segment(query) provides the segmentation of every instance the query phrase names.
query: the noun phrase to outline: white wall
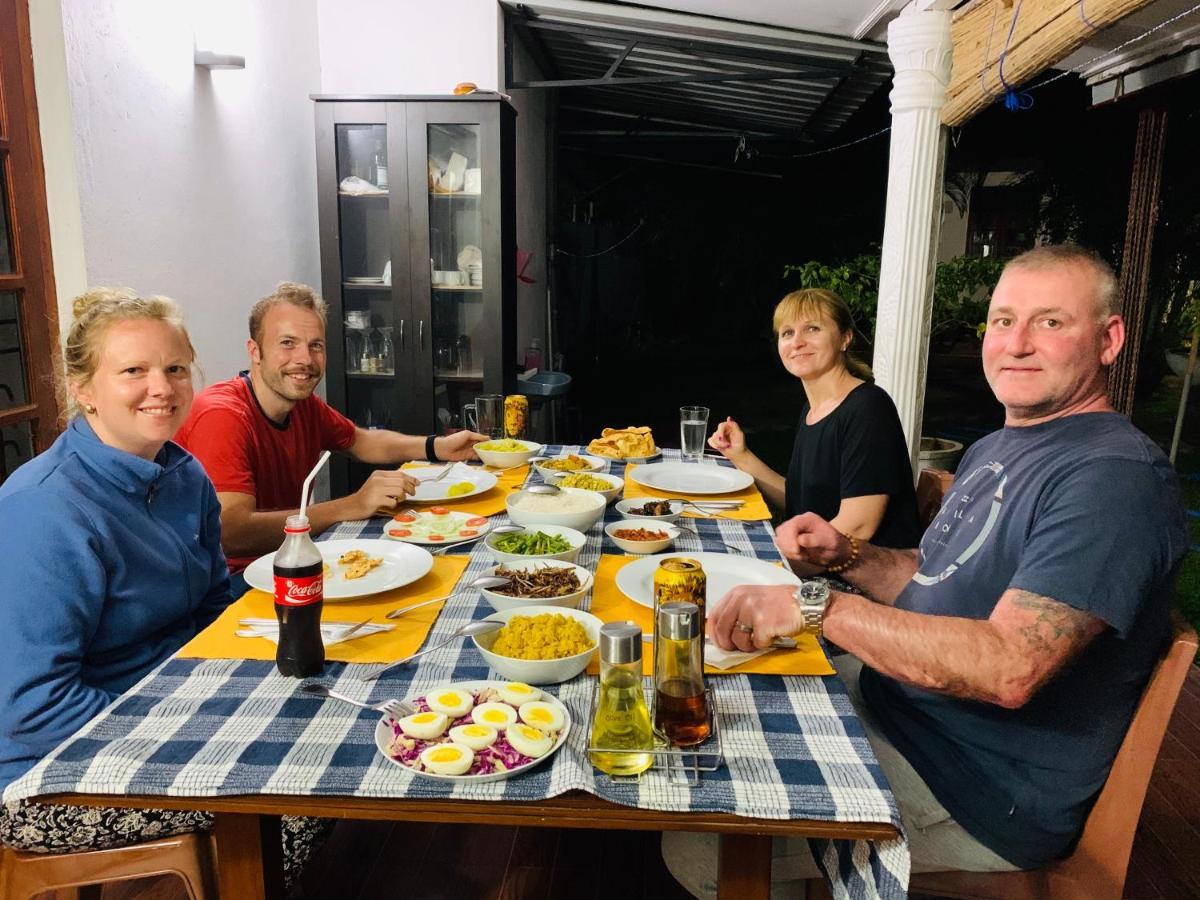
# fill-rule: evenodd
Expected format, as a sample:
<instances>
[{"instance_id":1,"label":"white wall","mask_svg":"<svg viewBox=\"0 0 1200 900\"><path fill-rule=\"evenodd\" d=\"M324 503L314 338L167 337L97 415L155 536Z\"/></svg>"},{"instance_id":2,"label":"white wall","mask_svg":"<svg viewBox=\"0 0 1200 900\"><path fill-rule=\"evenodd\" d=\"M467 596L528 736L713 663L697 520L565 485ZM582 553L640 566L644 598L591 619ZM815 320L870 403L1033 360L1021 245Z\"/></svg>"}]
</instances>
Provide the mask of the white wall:
<instances>
[{"instance_id":1,"label":"white wall","mask_svg":"<svg viewBox=\"0 0 1200 900\"><path fill-rule=\"evenodd\" d=\"M450 94L456 83L470 81L485 90L498 89L502 70L502 13L496 0L440 0L436 4L412 0L317 0L322 93Z\"/></svg>"},{"instance_id":2,"label":"white wall","mask_svg":"<svg viewBox=\"0 0 1200 900\"><path fill-rule=\"evenodd\" d=\"M245 367L245 318L251 302L285 279L319 284L313 109L307 94L320 90L316 0L259 0L244 4L228 0L209 0L193 5L157 0L62 0L62 15L87 283L129 285L140 292L165 294L181 301L207 382L220 380ZM230 39L247 57L247 69L211 72L194 67L192 8L208 21L229 12ZM47 182L64 178L65 162L47 156Z\"/></svg>"}]
</instances>

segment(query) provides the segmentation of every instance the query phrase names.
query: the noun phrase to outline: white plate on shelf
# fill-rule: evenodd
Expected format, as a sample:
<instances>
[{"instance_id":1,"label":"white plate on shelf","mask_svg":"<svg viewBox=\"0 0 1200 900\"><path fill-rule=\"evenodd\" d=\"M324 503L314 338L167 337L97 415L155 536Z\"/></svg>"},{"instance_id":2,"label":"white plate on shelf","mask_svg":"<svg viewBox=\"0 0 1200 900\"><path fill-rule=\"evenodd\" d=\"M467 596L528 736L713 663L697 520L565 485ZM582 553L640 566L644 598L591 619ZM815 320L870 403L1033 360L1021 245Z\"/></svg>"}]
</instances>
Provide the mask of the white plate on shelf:
<instances>
[{"instance_id":1,"label":"white plate on shelf","mask_svg":"<svg viewBox=\"0 0 1200 900\"><path fill-rule=\"evenodd\" d=\"M444 468L444 464L431 466L409 468L402 470L405 474L417 479L420 483L415 494L406 498L404 502L421 503L432 503L460 500L483 493L496 486L497 482L496 476L477 467L457 464L439 481L432 481ZM448 494L449 488L468 482L472 485L472 490L452 495Z\"/></svg>"},{"instance_id":2,"label":"white plate on shelf","mask_svg":"<svg viewBox=\"0 0 1200 900\"><path fill-rule=\"evenodd\" d=\"M353 276L346 279L349 284L382 284L384 279L380 276Z\"/></svg>"},{"instance_id":3,"label":"white plate on shelf","mask_svg":"<svg viewBox=\"0 0 1200 900\"><path fill-rule=\"evenodd\" d=\"M754 478L747 473L726 466L681 462L666 462L640 466L627 473L627 477L644 486L671 492L698 495L714 495L735 492L754 485Z\"/></svg>"},{"instance_id":4,"label":"white plate on shelf","mask_svg":"<svg viewBox=\"0 0 1200 900\"><path fill-rule=\"evenodd\" d=\"M490 518L456 510L437 514L430 509L413 512L396 514L401 517L412 516L412 521L401 521L395 518L384 527L384 534L386 538L396 541L414 544L443 546L476 539L486 534L491 528ZM475 533L465 535L461 533L464 529ZM399 533L406 531L410 534Z\"/></svg>"},{"instance_id":5,"label":"white plate on shelf","mask_svg":"<svg viewBox=\"0 0 1200 900\"><path fill-rule=\"evenodd\" d=\"M748 558L732 554L708 552L673 552L642 557L618 570L616 581L618 589L636 603L650 608L654 607L653 582L654 573L662 559L679 557L698 560L704 570L707 582L706 602L710 615L713 607L730 589L738 585L800 585L800 579L788 569L763 560Z\"/></svg>"},{"instance_id":6,"label":"white plate on shelf","mask_svg":"<svg viewBox=\"0 0 1200 900\"><path fill-rule=\"evenodd\" d=\"M324 581L324 600L334 601L370 595L397 588L417 581L431 570L434 561L429 552L419 547L407 546L383 539L341 539L316 542L316 546L331 571ZM341 576L337 561L342 554L358 548L373 557L383 557L383 562L360 579L347 580ZM271 553L257 559L247 567L244 573L247 582L251 587L270 593L274 592L273 563L275 554Z\"/></svg>"},{"instance_id":7,"label":"white plate on shelf","mask_svg":"<svg viewBox=\"0 0 1200 900\"><path fill-rule=\"evenodd\" d=\"M429 772L417 771L391 756L387 749L394 735L391 716L384 715L376 726L375 739L377 749L386 760L415 776L430 778L453 783L468 784L492 782L506 779L536 767L552 757L564 745L572 725L570 710L556 697L542 690L541 700L558 708L563 714L564 724L550 750L543 756L505 771L474 775L446 775ZM434 689L452 689L465 690L476 694L485 688L499 688L508 683L499 681L464 681L438 686ZM426 695L427 691L404 698L410 705L419 697Z\"/></svg>"}]
</instances>

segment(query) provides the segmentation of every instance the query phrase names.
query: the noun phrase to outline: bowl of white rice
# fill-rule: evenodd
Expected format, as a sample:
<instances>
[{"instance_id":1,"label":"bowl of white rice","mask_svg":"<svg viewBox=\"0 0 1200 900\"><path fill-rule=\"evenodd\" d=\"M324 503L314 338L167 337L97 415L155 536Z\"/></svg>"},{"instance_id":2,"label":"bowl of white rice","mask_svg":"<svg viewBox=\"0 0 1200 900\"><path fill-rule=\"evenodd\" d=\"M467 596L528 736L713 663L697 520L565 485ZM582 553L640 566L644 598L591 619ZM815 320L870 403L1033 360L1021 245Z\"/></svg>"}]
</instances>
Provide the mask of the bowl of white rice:
<instances>
[{"instance_id":1,"label":"bowl of white rice","mask_svg":"<svg viewBox=\"0 0 1200 900\"><path fill-rule=\"evenodd\" d=\"M524 490L512 493L506 499L507 513L512 523L525 526L539 524L562 525L584 533L603 516L607 503L606 497L597 492L574 488L561 488L558 494L537 494Z\"/></svg>"}]
</instances>

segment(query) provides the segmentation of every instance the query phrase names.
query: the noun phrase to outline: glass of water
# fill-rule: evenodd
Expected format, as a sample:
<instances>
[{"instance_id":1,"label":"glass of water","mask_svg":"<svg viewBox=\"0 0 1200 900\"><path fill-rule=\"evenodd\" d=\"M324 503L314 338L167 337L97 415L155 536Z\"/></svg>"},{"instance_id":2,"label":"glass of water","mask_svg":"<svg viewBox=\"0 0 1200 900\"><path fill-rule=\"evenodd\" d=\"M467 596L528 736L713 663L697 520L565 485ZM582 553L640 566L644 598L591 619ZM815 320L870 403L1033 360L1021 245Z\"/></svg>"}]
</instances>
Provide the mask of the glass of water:
<instances>
[{"instance_id":1,"label":"glass of water","mask_svg":"<svg viewBox=\"0 0 1200 900\"><path fill-rule=\"evenodd\" d=\"M709 412L709 408L697 406L685 406L680 408L680 418L681 450L684 459L698 461L703 457Z\"/></svg>"}]
</instances>

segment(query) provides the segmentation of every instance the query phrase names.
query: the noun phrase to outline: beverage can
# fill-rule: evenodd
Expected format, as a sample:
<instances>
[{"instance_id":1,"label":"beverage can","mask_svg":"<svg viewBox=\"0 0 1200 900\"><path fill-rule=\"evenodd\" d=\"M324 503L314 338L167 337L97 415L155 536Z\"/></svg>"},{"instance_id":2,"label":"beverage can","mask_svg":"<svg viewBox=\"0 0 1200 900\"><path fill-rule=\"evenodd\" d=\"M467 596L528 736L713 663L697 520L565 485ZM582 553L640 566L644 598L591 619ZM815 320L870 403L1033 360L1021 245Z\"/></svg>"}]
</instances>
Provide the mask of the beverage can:
<instances>
[{"instance_id":1,"label":"beverage can","mask_svg":"<svg viewBox=\"0 0 1200 900\"><path fill-rule=\"evenodd\" d=\"M506 396L504 404L505 437L512 439L525 439L528 420L529 405L528 398L523 395L516 394Z\"/></svg>"},{"instance_id":2,"label":"beverage can","mask_svg":"<svg viewBox=\"0 0 1200 900\"><path fill-rule=\"evenodd\" d=\"M281 674L294 677L307 677L322 673L325 661L320 626L323 603L323 560L311 537L308 518L297 515L288 517L285 526L285 538L273 561L274 604L279 627L279 635L276 662Z\"/></svg>"},{"instance_id":3,"label":"beverage can","mask_svg":"<svg viewBox=\"0 0 1200 900\"><path fill-rule=\"evenodd\" d=\"M704 620L707 582L706 575L699 561L683 557L672 557L661 560L653 578L654 608L656 617L660 606L665 603L680 602L694 603L700 610L700 633L704 634Z\"/></svg>"}]
</instances>

